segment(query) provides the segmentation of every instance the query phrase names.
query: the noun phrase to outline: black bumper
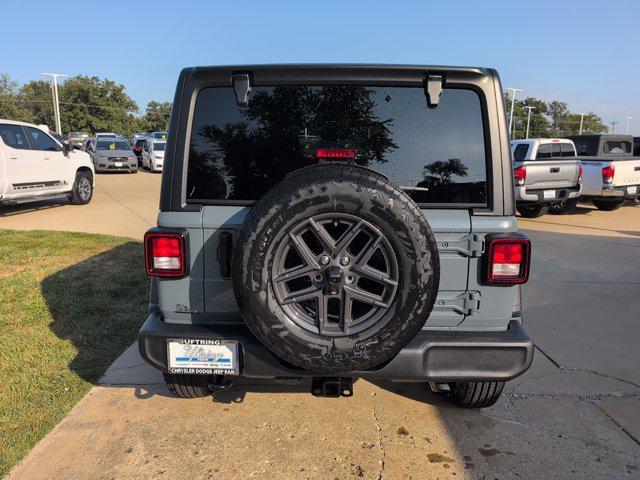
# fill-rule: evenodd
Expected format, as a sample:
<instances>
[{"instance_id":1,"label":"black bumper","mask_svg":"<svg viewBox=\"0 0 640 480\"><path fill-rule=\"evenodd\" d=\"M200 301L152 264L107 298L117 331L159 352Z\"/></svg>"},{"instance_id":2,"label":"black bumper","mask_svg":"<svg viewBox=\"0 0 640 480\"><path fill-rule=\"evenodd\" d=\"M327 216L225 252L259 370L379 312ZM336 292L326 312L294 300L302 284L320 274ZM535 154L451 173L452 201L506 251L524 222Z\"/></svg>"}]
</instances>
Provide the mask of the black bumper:
<instances>
[{"instance_id":1,"label":"black bumper","mask_svg":"<svg viewBox=\"0 0 640 480\"><path fill-rule=\"evenodd\" d=\"M510 380L524 373L533 361L533 343L524 330L520 321L512 320L507 330L499 332L464 332L422 331L394 358L376 370L346 373L341 376L387 379L397 381L487 381ZM238 340L240 344L240 376L257 378L311 377L320 375L287 364L275 356L255 338L245 326L214 326L171 324L165 323L158 313L152 313L144 324L139 335L139 349L143 358L154 367L162 371L167 371L167 351L166 342L167 338L214 339Z\"/></svg>"}]
</instances>

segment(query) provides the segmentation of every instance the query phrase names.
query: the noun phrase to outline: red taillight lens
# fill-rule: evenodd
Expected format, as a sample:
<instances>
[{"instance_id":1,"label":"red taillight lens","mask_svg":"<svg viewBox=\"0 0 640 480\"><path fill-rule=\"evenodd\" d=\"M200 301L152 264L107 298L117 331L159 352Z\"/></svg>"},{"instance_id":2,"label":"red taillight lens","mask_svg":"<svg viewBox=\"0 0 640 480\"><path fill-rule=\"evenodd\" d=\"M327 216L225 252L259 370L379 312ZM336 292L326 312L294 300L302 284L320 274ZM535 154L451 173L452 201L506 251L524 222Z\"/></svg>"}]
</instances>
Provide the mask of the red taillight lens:
<instances>
[{"instance_id":1,"label":"red taillight lens","mask_svg":"<svg viewBox=\"0 0 640 480\"><path fill-rule=\"evenodd\" d=\"M358 152L354 149L338 148L322 148L317 150L316 155L317 158L332 159L351 159L356 158Z\"/></svg>"},{"instance_id":2,"label":"red taillight lens","mask_svg":"<svg viewBox=\"0 0 640 480\"><path fill-rule=\"evenodd\" d=\"M579 171L578 182L580 182L582 178L583 172L583 167L581 163L579 163Z\"/></svg>"},{"instance_id":3,"label":"red taillight lens","mask_svg":"<svg viewBox=\"0 0 640 480\"><path fill-rule=\"evenodd\" d=\"M140 151L141 151L141 147L137 146L132 149L137 152Z\"/></svg>"},{"instance_id":4,"label":"red taillight lens","mask_svg":"<svg viewBox=\"0 0 640 480\"><path fill-rule=\"evenodd\" d=\"M152 232L146 232L144 242L145 247L146 269L147 275L161 277L183 277L186 273L185 251L186 253L184 234L177 232Z\"/></svg>"},{"instance_id":5,"label":"red taillight lens","mask_svg":"<svg viewBox=\"0 0 640 480\"><path fill-rule=\"evenodd\" d=\"M521 166L514 169L514 176L515 184L518 186L522 186L525 184L526 176L526 168L525 166Z\"/></svg>"},{"instance_id":6,"label":"red taillight lens","mask_svg":"<svg viewBox=\"0 0 640 480\"><path fill-rule=\"evenodd\" d=\"M613 183L613 181L615 173L615 169L613 165L605 167L602 168L602 177L603 183Z\"/></svg>"},{"instance_id":7,"label":"red taillight lens","mask_svg":"<svg viewBox=\"0 0 640 480\"><path fill-rule=\"evenodd\" d=\"M508 285L521 284L527 282L529 273L531 244L529 240L525 237L508 237L506 238L494 238L489 240L485 269L485 280L487 284Z\"/></svg>"}]
</instances>

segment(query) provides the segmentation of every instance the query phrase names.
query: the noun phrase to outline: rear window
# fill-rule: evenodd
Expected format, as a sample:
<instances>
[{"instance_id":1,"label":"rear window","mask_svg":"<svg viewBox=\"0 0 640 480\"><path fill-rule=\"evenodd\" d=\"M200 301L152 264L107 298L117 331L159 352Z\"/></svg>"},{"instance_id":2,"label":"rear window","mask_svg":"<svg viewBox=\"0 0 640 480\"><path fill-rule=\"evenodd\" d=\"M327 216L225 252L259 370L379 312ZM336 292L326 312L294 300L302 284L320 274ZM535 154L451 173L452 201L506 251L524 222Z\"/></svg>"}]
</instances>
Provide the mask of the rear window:
<instances>
[{"instance_id":1,"label":"rear window","mask_svg":"<svg viewBox=\"0 0 640 480\"><path fill-rule=\"evenodd\" d=\"M221 87L206 88L199 93L195 107L188 162L187 200L204 202L213 200L254 201L292 171L318 162L317 151L321 148L347 148L356 150L355 163L375 170L385 175L404 190L418 203L453 203L479 205L487 205L487 176L484 132L480 99L474 91L461 89L444 89L438 109L428 109L423 88L343 86L254 87L248 107L238 108L233 88Z\"/></svg>"},{"instance_id":2,"label":"rear window","mask_svg":"<svg viewBox=\"0 0 640 480\"><path fill-rule=\"evenodd\" d=\"M154 132L152 135L153 138L160 139L166 139L167 137L167 133L165 132Z\"/></svg>"},{"instance_id":3,"label":"rear window","mask_svg":"<svg viewBox=\"0 0 640 480\"><path fill-rule=\"evenodd\" d=\"M562 143L561 146L561 156L564 157L575 157L576 153L574 148L572 144L568 143Z\"/></svg>"},{"instance_id":4,"label":"rear window","mask_svg":"<svg viewBox=\"0 0 640 480\"><path fill-rule=\"evenodd\" d=\"M607 154L628 154L632 152L632 141L615 141L609 140L603 142L603 153Z\"/></svg>"},{"instance_id":5,"label":"rear window","mask_svg":"<svg viewBox=\"0 0 640 480\"><path fill-rule=\"evenodd\" d=\"M126 142L114 140L109 140L105 141L97 141L97 150L128 150L129 148Z\"/></svg>"},{"instance_id":6,"label":"rear window","mask_svg":"<svg viewBox=\"0 0 640 480\"><path fill-rule=\"evenodd\" d=\"M551 158L552 154L552 144L548 143L546 144L540 144L537 149L536 155L535 159L544 159Z\"/></svg>"},{"instance_id":7,"label":"rear window","mask_svg":"<svg viewBox=\"0 0 640 480\"><path fill-rule=\"evenodd\" d=\"M5 124L0 124L0 135L3 141L6 145L15 149L30 149L30 147L24 131L21 126L17 125Z\"/></svg>"},{"instance_id":8,"label":"rear window","mask_svg":"<svg viewBox=\"0 0 640 480\"><path fill-rule=\"evenodd\" d=\"M529 145L527 144L518 144L514 150L513 155L513 156L514 161L521 161L525 160L527 153L529 149Z\"/></svg>"}]
</instances>

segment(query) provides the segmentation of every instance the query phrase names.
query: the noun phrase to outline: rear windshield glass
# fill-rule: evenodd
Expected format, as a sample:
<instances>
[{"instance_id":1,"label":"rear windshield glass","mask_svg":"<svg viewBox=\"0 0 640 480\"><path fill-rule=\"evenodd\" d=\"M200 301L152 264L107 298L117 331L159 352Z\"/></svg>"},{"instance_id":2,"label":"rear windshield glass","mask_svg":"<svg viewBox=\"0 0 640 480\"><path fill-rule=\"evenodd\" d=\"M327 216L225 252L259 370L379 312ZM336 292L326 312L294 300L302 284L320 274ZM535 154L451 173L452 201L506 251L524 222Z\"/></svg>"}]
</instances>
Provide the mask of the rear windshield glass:
<instances>
[{"instance_id":1,"label":"rear windshield glass","mask_svg":"<svg viewBox=\"0 0 640 480\"><path fill-rule=\"evenodd\" d=\"M562 143L561 146L561 156L564 157L575 157L576 155L575 150L572 144L568 143Z\"/></svg>"},{"instance_id":2,"label":"rear windshield glass","mask_svg":"<svg viewBox=\"0 0 640 480\"><path fill-rule=\"evenodd\" d=\"M97 141L97 150L128 150L129 148L126 143L122 141L112 140L106 141Z\"/></svg>"},{"instance_id":3,"label":"rear windshield glass","mask_svg":"<svg viewBox=\"0 0 640 480\"><path fill-rule=\"evenodd\" d=\"M603 153L608 153L612 154L621 153L631 153L632 149L632 143L629 141L610 141L612 140L603 142Z\"/></svg>"},{"instance_id":4,"label":"rear windshield glass","mask_svg":"<svg viewBox=\"0 0 640 480\"><path fill-rule=\"evenodd\" d=\"M254 87L248 107L238 107L233 88L213 87L202 90L196 100L188 163L187 199L194 201L221 200L252 201L257 199L290 172L318 162L318 149L335 148L356 150L354 163L379 171L402 188L418 203L451 203L487 205L487 177L484 132L480 99L473 90L444 89L438 109L428 109L423 88L346 86L300 87Z\"/></svg>"},{"instance_id":5,"label":"rear windshield glass","mask_svg":"<svg viewBox=\"0 0 640 480\"><path fill-rule=\"evenodd\" d=\"M156 151L164 151L165 149L166 143L164 142L154 142L153 145L153 150Z\"/></svg>"},{"instance_id":6,"label":"rear windshield glass","mask_svg":"<svg viewBox=\"0 0 640 480\"><path fill-rule=\"evenodd\" d=\"M514 162L515 161L523 161L526 157L527 153L529 149L529 145L527 144L518 144L514 150L513 155Z\"/></svg>"},{"instance_id":7,"label":"rear windshield glass","mask_svg":"<svg viewBox=\"0 0 640 480\"><path fill-rule=\"evenodd\" d=\"M153 134L153 138L160 139L166 139L167 135L167 133L165 132L154 132Z\"/></svg>"},{"instance_id":8,"label":"rear windshield glass","mask_svg":"<svg viewBox=\"0 0 640 480\"><path fill-rule=\"evenodd\" d=\"M536 155L535 159L542 159L551 158L552 154L552 144L546 143L548 144L540 144L537 149Z\"/></svg>"}]
</instances>

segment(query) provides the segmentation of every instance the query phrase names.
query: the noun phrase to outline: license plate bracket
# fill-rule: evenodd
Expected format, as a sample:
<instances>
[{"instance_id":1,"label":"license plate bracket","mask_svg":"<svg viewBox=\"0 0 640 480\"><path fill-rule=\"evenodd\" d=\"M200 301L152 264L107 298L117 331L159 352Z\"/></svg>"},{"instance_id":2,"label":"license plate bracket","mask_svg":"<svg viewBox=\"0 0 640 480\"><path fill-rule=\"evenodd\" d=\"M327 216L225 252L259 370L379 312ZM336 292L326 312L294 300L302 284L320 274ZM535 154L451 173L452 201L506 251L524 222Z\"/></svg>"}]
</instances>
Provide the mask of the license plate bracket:
<instances>
[{"instance_id":1,"label":"license plate bracket","mask_svg":"<svg viewBox=\"0 0 640 480\"><path fill-rule=\"evenodd\" d=\"M239 342L234 340L202 339L168 339L166 343L167 347L167 365L170 373L185 374L230 375L237 375L239 371Z\"/></svg>"}]
</instances>

